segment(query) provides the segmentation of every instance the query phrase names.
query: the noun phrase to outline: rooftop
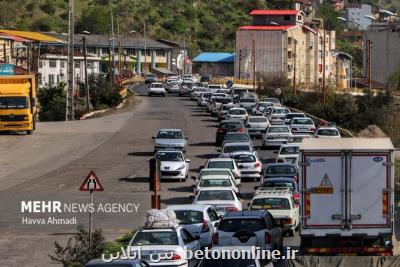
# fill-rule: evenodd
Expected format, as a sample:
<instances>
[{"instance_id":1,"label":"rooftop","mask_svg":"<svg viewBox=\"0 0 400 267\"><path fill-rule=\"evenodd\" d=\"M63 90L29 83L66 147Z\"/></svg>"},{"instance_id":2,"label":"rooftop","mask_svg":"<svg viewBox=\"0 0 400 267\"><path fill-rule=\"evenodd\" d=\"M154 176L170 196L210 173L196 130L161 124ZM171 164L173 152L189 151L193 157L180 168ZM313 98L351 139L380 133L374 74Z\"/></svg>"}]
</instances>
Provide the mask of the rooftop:
<instances>
[{"instance_id":1,"label":"rooftop","mask_svg":"<svg viewBox=\"0 0 400 267\"><path fill-rule=\"evenodd\" d=\"M295 25L288 25L266 26L256 26L250 25L248 26L243 26L239 27L239 30L254 30L271 31L285 31L293 28L297 26Z\"/></svg>"},{"instance_id":2,"label":"rooftop","mask_svg":"<svg viewBox=\"0 0 400 267\"><path fill-rule=\"evenodd\" d=\"M252 10L250 13L250 15L296 15L303 11L297 10Z\"/></svg>"},{"instance_id":3,"label":"rooftop","mask_svg":"<svg viewBox=\"0 0 400 267\"><path fill-rule=\"evenodd\" d=\"M329 138L313 138L311 139L303 139L302 144L301 142L300 150L322 150L326 151L346 150L361 150L359 151L368 150L366 151L373 150L381 151L384 150L393 150L394 148L390 138L337 138L333 139Z\"/></svg>"},{"instance_id":4,"label":"rooftop","mask_svg":"<svg viewBox=\"0 0 400 267\"><path fill-rule=\"evenodd\" d=\"M193 62L212 62L217 63L215 62L224 63L232 63L234 62L235 54L229 53L208 52L207 52L205 52L200 54L193 59Z\"/></svg>"},{"instance_id":5,"label":"rooftop","mask_svg":"<svg viewBox=\"0 0 400 267\"><path fill-rule=\"evenodd\" d=\"M25 39L29 39L31 41L38 42L42 42L59 43L64 41L65 40L50 35L38 32L23 31L9 30L0 29L0 33L5 34L9 36L14 36Z\"/></svg>"}]
</instances>

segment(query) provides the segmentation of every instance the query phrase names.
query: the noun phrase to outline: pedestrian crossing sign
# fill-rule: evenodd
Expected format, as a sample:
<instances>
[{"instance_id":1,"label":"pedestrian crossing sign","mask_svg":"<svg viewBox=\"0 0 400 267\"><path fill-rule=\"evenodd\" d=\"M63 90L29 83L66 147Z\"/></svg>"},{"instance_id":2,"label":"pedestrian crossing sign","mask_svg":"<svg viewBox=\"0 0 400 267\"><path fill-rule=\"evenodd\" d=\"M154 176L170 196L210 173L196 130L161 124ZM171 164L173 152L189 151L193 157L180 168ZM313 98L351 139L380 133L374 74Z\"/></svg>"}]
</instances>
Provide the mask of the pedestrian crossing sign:
<instances>
[{"instance_id":1,"label":"pedestrian crossing sign","mask_svg":"<svg viewBox=\"0 0 400 267\"><path fill-rule=\"evenodd\" d=\"M104 190L98 178L93 170L91 170L86 178L80 187L79 191L102 191Z\"/></svg>"}]
</instances>

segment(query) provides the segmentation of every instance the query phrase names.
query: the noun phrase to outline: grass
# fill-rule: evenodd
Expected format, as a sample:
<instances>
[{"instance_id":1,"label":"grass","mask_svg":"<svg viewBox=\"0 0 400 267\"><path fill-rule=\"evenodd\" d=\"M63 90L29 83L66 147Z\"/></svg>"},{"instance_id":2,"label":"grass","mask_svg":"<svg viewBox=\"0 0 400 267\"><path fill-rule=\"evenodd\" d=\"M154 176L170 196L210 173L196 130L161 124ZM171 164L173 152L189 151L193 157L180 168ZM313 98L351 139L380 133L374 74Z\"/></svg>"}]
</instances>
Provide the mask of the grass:
<instances>
[{"instance_id":1,"label":"grass","mask_svg":"<svg viewBox=\"0 0 400 267\"><path fill-rule=\"evenodd\" d=\"M137 230L133 230L132 232L124 234L124 235L118 238L114 241L110 242L106 242L103 249L102 253L103 253L108 256L111 254L114 254L121 251L121 248L126 248L129 244L129 242L132 238L136 231Z\"/></svg>"}]
</instances>

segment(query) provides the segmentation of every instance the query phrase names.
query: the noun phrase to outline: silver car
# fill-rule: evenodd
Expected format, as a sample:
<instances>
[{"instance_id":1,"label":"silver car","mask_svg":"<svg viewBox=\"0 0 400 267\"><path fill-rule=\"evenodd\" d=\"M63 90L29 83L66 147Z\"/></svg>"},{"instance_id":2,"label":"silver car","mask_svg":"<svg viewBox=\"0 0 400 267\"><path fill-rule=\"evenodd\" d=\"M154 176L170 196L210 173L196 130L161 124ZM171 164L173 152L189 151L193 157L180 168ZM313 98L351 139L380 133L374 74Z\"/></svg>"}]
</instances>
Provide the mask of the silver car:
<instances>
[{"instance_id":1,"label":"silver car","mask_svg":"<svg viewBox=\"0 0 400 267\"><path fill-rule=\"evenodd\" d=\"M260 116L250 116L246 124L246 128L248 128L248 131L249 135L254 136L262 136L262 135L270 125L268 120L266 117Z\"/></svg>"},{"instance_id":2,"label":"silver car","mask_svg":"<svg viewBox=\"0 0 400 267\"><path fill-rule=\"evenodd\" d=\"M271 125L263 135L263 139L262 143L263 147L267 147L280 146L287 143L289 139L292 135L289 127L285 125L273 125L272 127Z\"/></svg>"},{"instance_id":3,"label":"silver car","mask_svg":"<svg viewBox=\"0 0 400 267\"><path fill-rule=\"evenodd\" d=\"M245 109L249 112L251 113L253 110L253 108L258 104L257 99L256 99L252 97L247 97L249 98L241 98L239 101L239 105Z\"/></svg>"},{"instance_id":4,"label":"silver car","mask_svg":"<svg viewBox=\"0 0 400 267\"><path fill-rule=\"evenodd\" d=\"M192 176L191 178L197 183L199 179L200 179L204 176L213 175L222 175L229 176L235 181L236 185L240 185L241 182L240 177L239 175L235 173L229 168L204 168L202 169L201 169L197 175L198 176Z\"/></svg>"},{"instance_id":5,"label":"silver car","mask_svg":"<svg viewBox=\"0 0 400 267\"><path fill-rule=\"evenodd\" d=\"M221 158L225 158L229 157L236 152L244 152L242 151L249 152L255 154L257 154L253 146L250 142L233 142L231 143L226 143L221 149L219 157Z\"/></svg>"},{"instance_id":6,"label":"silver car","mask_svg":"<svg viewBox=\"0 0 400 267\"><path fill-rule=\"evenodd\" d=\"M293 118L291 121L290 125L292 134L312 134L314 133L316 128L314 123L312 119L308 118Z\"/></svg>"},{"instance_id":7,"label":"silver car","mask_svg":"<svg viewBox=\"0 0 400 267\"><path fill-rule=\"evenodd\" d=\"M274 107L270 115L269 114L268 119L271 125L280 125L284 124L284 118L289 111L287 108L283 107Z\"/></svg>"},{"instance_id":8,"label":"silver car","mask_svg":"<svg viewBox=\"0 0 400 267\"><path fill-rule=\"evenodd\" d=\"M198 87L196 88L195 88L191 94L191 100L198 100L199 96L200 98L201 93L208 92L208 89L203 87Z\"/></svg>"},{"instance_id":9,"label":"silver car","mask_svg":"<svg viewBox=\"0 0 400 267\"><path fill-rule=\"evenodd\" d=\"M198 106L203 107L207 107L209 100L209 99L212 94L211 92L203 92L205 93L201 93L198 99Z\"/></svg>"},{"instance_id":10,"label":"silver car","mask_svg":"<svg viewBox=\"0 0 400 267\"><path fill-rule=\"evenodd\" d=\"M232 154L231 153L231 158L233 158L237 164L241 172L241 176L243 180L243 178L247 178L257 180L259 181L261 177L262 169L262 163L254 153L248 152L237 152Z\"/></svg>"},{"instance_id":11,"label":"silver car","mask_svg":"<svg viewBox=\"0 0 400 267\"><path fill-rule=\"evenodd\" d=\"M225 117L228 119L234 119L239 120L246 121L248 117L248 115L247 111L243 108L231 108L228 112L227 116Z\"/></svg>"},{"instance_id":12,"label":"silver car","mask_svg":"<svg viewBox=\"0 0 400 267\"><path fill-rule=\"evenodd\" d=\"M154 152L157 152L158 150L165 149L178 149L184 151L182 152L186 152L187 141L185 140L189 139L185 137L180 129L161 129L155 137L151 137L154 139Z\"/></svg>"},{"instance_id":13,"label":"silver car","mask_svg":"<svg viewBox=\"0 0 400 267\"><path fill-rule=\"evenodd\" d=\"M156 153L154 157L160 160L160 179L177 179L183 182L187 178L189 170L189 164L190 160L186 158L182 151L178 150L161 150Z\"/></svg>"}]
</instances>

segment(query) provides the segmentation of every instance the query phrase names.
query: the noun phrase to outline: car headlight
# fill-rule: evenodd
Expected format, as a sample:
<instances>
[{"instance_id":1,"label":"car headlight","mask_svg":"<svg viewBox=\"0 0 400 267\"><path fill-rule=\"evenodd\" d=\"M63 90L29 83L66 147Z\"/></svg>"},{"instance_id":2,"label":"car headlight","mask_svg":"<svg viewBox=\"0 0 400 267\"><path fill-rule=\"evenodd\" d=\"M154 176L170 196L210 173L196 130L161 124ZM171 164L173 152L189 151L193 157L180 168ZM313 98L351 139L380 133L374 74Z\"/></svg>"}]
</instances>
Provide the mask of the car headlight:
<instances>
[{"instance_id":1,"label":"car headlight","mask_svg":"<svg viewBox=\"0 0 400 267\"><path fill-rule=\"evenodd\" d=\"M183 170L185 167L185 165L181 165L178 169L177 167L177 170Z\"/></svg>"}]
</instances>

